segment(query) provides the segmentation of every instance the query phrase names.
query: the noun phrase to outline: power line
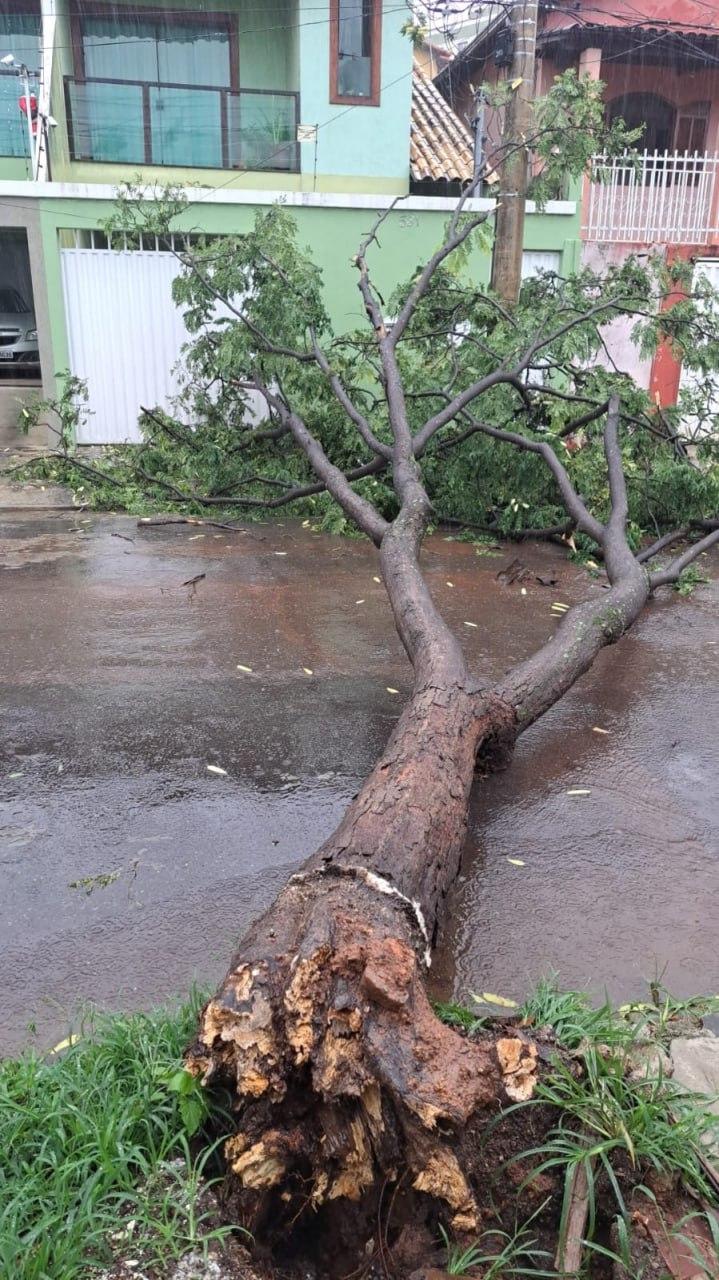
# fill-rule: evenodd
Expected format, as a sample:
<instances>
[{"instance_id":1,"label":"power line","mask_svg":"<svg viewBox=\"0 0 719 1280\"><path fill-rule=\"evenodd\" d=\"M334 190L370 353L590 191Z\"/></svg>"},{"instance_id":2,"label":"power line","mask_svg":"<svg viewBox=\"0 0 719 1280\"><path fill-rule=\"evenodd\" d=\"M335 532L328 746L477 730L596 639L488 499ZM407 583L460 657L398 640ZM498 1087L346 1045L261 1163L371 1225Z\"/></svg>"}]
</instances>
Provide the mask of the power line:
<instances>
[{"instance_id":1,"label":"power line","mask_svg":"<svg viewBox=\"0 0 719 1280\"><path fill-rule=\"evenodd\" d=\"M294 23L283 23L272 26L238 29L239 40L248 35L271 34L280 31L296 31L310 27L331 25L333 19L325 18ZM122 49L132 44L142 44L152 37L144 36L131 37L122 37ZM108 47L118 47L118 39L109 39L102 42L92 43L92 50ZM192 11L188 9L163 10L163 15L182 16L185 20ZM407 13L407 3L402 3L396 7L383 9L384 14ZM72 51L75 47L74 43L64 44L52 42L52 50ZM136 10L132 16L132 20L143 21L142 17ZM148 16L145 21L156 24L156 20ZM255 12L262 12L264 7L258 6ZM130 19L119 16L120 21L127 21ZM316 6L316 8L325 10L325 6ZM249 10L242 9L242 16ZM38 34L38 40L41 40L41 30ZM13 38L3 37L0 32L0 38Z\"/></svg>"},{"instance_id":2,"label":"power line","mask_svg":"<svg viewBox=\"0 0 719 1280\"><path fill-rule=\"evenodd\" d=\"M272 168L271 161L285 151L288 145L295 144L285 142L272 153L267 161L251 170L234 173L224 182L207 189L205 194L193 201L189 201L184 209L190 209L198 206L214 196L218 192L242 181L250 181L253 174L263 172L274 172L279 173L283 171ZM318 131L328 127L347 114L363 104L359 103L347 104L347 106L317 126ZM35 206L24 205L15 200L0 200L0 204L6 207L36 212ZM662 31L658 34L651 37L630 52L640 52L643 48L651 46L663 38L666 32ZM384 92L412 76L412 70L381 86L381 91ZM498 9L506 9L511 5L511 0L490 0L488 7L491 11ZM98 219L92 216L75 213L73 217L89 223L96 227ZM620 53L600 58L599 62L603 63L627 56L626 50ZM326 25L327 20L321 21L295 24L299 27L303 26ZM600 10L597 7L596 12L601 12L606 16L626 17L626 15L615 14L606 10ZM572 15L576 22L570 25L582 25L581 20L583 16L575 12ZM653 21L651 15L643 14L638 10L634 10L638 16L642 17L649 22ZM696 50L713 62L719 63L719 58L712 58L702 50ZM406 11L406 5L400 5L397 11ZM261 28L260 30L272 31L281 28ZM187 14L187 10L167 11L174 12ZM570 28L556 29L557 34ZM682 33L675 30L672 33L682 37ZM131 162L145 165L145 161ZM42 194L41 187L38 192L38 199ZM711 9L712 6L707 3L705 7ZM151 167L163 167L158 165L154 165ZM171 165L165 167L170 168L175 167ZM98 199L105 199L105 197L98 197ZM712 28L706 28L710 30L717 30ZM190 165L181 167L194 167ZM252 92L251 89L244 92ZM219 88L218 93L223 91ZM53 46L57 48L64 46ZM686 44L686 37L683 38ZM282 194L278 190L278 195ZM187 87L191 90L192 86Z\"/></svg>"},{"instance_id":3,"label":"power line","mask_svg":"<svg viewBox=\"0 0 719 1280\"><path fill-rule=\"evenodd\" d=\"M236 182L252 179L253 174L260 172L281 172L271 168L270 162L284 151L288 144L284 143L271 154L267 162L252 170L234 173L224 182L207 189L206 194L186 204L184 210L197 207L213 196L216 192L224 189ZM317 126L318 132L334 123L350 112L362 107L361 102L348 105ZM37 212L36 206L25 205L13 199L0 200L0 205L16 209L23 209L33 213ZM381 86L382 93L413 76L414 71L410 70ZM96 228L98 221L97 217L75 213L72 218L88 222ZM38 199L42 198L42 184L38 184ZM107 197L95 197L101 201ZM281 196L282 192L278 189L277 196Z\"/></svg>"},{"instance_id":4,"label":"power line","mask_svg":"<svg viewBox=\"0 0 719 1280\"><path fill-rule=\"evenodd\" d=\"M626 9L620 12L608 10L600 6L582 3L583 12L592 12L604 17L610 17L622 22L627 26L636 25L636 18L642 23L655 29L660 28L676 33L688 27L698 32L703 31L713 34L719 34L719 24L677 23L670 19L660 18L653 14L649 14L637 8L627 0ZM705 5L711 12L716 12L715 6L709 4ZM626 10L635 15L635 20L628 16ZM577 13L572 15L576 17L585 16ZM555 10L559 11L559 6L552 6Z\"/></svg>"}]
</instances>

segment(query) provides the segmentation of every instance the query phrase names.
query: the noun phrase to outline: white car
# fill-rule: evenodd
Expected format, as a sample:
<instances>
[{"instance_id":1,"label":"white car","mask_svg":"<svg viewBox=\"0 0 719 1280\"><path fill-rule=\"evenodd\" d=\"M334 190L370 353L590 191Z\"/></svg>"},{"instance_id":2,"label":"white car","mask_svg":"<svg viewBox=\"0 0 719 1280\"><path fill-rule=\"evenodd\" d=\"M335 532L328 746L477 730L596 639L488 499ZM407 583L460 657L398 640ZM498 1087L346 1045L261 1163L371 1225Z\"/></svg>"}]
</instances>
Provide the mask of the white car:
<instances>
[{"instance_id":1,"label":"white car","mask_svg":"<svg viewBox=\"0 0 719 1280\"><path fill-rule=\"evenodd\" d=\"M26 366L39 366L39 353L35 313L15 287L0 286L0 367L11 363Z\"/></svg>"}]
</instances>

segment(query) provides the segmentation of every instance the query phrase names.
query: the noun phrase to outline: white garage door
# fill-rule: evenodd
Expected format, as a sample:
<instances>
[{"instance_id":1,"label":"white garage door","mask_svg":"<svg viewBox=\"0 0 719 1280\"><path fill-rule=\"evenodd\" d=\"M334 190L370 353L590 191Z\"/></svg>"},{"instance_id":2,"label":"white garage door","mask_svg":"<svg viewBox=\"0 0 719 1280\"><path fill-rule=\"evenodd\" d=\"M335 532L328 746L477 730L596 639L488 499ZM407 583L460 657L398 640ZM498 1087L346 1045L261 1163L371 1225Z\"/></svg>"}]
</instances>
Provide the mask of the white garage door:
<instances>
[{"instance_id":1,"label":"white garage door","mask_svg":"<svg viewBox=\"0 0 719 1280\"><path fill-rule=\"evenodd\" d=\"M705 259L696 261L695 270L695 276L700 275L704 277L713 288L719 290L719 259ZM689 390L699 385L702 380L696 371L683 366L680 375L680 389L685 388ZM703 427L695 418L687 418L684 425L684 429L688 438L697 441L707 432L706 423ZM709 399L708 409L711 414L719 416L719 386L715 394L712 386L712 393Z\"/></svg>"},{"instance_id":2,"label":"white garage door","mask_svg":"<svg viewBox=\"0 0 719 1280\"><path fill-rule=\"evenodd\" d=\"M171 296L171 283L181 268L173 253L154 251L122 251L77 248L61 250L62 269L71 372L87 381L90 413L79 435L79 443L118 443L139 441L138 417L142 406L170 408L170 399L179 391L176 367L182 347L188 336L182 317Z\"/></svg>"}]
</instances>

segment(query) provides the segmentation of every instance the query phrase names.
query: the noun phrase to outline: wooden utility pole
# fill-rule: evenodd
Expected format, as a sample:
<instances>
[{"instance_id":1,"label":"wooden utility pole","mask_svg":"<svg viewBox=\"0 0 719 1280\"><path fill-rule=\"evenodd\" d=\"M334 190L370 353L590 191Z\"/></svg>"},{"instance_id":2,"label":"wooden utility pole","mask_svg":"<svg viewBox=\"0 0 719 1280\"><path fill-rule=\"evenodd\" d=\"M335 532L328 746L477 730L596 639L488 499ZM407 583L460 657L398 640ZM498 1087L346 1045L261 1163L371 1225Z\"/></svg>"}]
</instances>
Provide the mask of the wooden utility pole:
<instances>
[{"instance_id":1,"label":"wooden utility pole","mask_svg":"<svg viewBox=\"0 0 719 1280\"><path fill-rule=\"evenodd\" d=\"M511 88L505 110L498 204L495 220L495 232L491 284L495 292L507 303L517 302L520 288L526 198L529 175L529 152L523 141L531 134L534 91L538 0L512 0L509 17L512 36L512 60L508 75Z\"/></svg>"}]
</instances>

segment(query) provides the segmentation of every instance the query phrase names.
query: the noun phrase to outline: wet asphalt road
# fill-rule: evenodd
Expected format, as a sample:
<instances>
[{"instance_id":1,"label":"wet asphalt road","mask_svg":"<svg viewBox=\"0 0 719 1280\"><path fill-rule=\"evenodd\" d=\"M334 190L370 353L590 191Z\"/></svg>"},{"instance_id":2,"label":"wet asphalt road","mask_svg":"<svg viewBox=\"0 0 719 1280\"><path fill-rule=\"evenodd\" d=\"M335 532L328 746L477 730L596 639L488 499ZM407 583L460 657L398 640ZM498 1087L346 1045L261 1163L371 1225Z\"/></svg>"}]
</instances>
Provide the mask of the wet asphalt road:
<instances>
[{"instance_id":1,"label":"wet asphalt road","mask_svg":"<svg viewBox=\"0 0 719 1280\"><path fill-rule=\"evenodd\" d=\"M137 1008L219 978L242 927L273 897L293 867L329 833L390 731L410 681L371 550L364 542L315 535L299 525L251 526L245 534L187 527L140 529L127 517L26 513L4 516L0 528L2 755L0 762L0 1053L31 1043L46 1047L68 1030L82 1001ZM464 866L434 970L437 992L487 990L518 997L539 974L555 968L563 981L626 998L643 994L643 980L662 970L674 991L719 990L719 773L716 767L716 727L719 720L719 580L685 601L669 593L520 744L511 770L476 789ZM556 626L549 609L554 599L571 601L601 589L549 547L521 548L523 562L560 574L557 586L502 586L495 577L515 551L478 556L472 546L434 537L425 555L430 584L477 666L493 675L529 652Z\"/></svg>"}]
</instances>

